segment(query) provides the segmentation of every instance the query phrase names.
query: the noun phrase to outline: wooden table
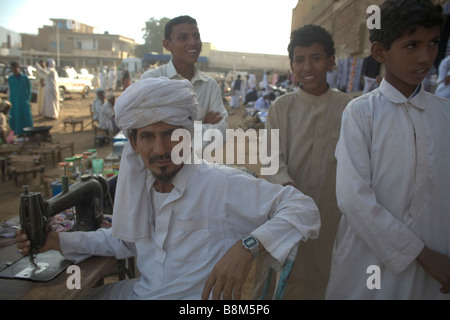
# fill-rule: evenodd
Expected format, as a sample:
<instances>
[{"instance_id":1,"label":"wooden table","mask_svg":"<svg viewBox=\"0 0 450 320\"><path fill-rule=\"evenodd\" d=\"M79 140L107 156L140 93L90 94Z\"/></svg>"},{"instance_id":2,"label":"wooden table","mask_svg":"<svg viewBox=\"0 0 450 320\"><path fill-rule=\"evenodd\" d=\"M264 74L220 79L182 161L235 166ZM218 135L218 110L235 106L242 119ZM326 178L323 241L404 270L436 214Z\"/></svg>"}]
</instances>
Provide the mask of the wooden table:
<instances>
[{"instance_id":1,"label":"wooden table","mask_svg":"<svg viewBox=\"0 0 450 320\"><path fill-rule=\"evenodd\" d=\"M2 145L0 148L0 156L5 156L5 157L11 154L19 154L19 156L22 152L22 148L19 147L11 144L7 144L9 145Z\"/></svg>"},{"instance_id":2,"label":"wooden table","mask_svg":"<svg viewBox=\"0 0 450 320\"><path fill-rule=\"evenodd\" d=\"M33 174L33 177L36 178L37 174L41 174L45 172L45 167L40 165L40 155L9 155L6 161L6 173L9 179L9 180L13 179L16 187L19 187L18 181L18 177L21 173L24 178L24 184L28 184L27 174ZM2 170L3 173L3 167Z\"/></svg>"},{"instance_id":3,"label":"wooden table","mask_svg":"<svg viewBox=\"0 0 450 320\"><path fill-rule=\"evenodd\" d=\"M0 279L0 300L16 300L20 299L29 300L60 300L79 299L93 287L94 287L105 277L116 271L120 266L120 261L113 257L92 257L78 264L81 272L81 289L68 289L67 282L69 278L72 274L64 271L51 281L47 282L34 282L29 280L7 279ZM7 261L15 262L23 257L18 253L15 244L0 247L0 265ZM4 264L1 269L5 268Z\"/></svg>"}]
</instances>

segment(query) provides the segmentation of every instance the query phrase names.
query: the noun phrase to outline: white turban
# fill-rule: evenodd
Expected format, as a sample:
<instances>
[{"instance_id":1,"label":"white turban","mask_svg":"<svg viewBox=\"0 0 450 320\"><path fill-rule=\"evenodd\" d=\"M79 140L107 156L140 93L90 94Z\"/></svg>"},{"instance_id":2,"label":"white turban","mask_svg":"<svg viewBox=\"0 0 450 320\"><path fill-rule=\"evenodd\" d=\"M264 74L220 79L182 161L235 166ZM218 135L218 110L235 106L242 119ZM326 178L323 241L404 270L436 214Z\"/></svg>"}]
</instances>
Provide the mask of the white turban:
<instances>
[{"instance_id":1,"label":"white turban","mask_svg":"<svg viewBox=\"0 0 450 320\"><path fill-rule=\"evenodd\" d=\"M194 122L197 118L197 107L198 103L194 89L191 83L187 80L171 80L164 77L158 78L146 78L135 83L126 89L117 100L115 106L115 119L117 125L128 138L129 129L136 129L144 127L148 125L162 121L172 125L181 126L188 128L192 127Z\"/></svg>"},{"instance_id":2,"label":"white turban","mask_svg":"<svg viewBox=\"0 0 450 320\"><path fill-rule=\"evenodd\" d=\"M50 58L48 59L47 60L47 67L49 68L53 68L55 67L55 63L54 59Z\"/></svg>"},{"instance_id":3,"label":"white turban","mask_svg":"<svg viewBox=\"0 0 450 320\"><path fill-rule=\"evenodd\" d=\"M190 130L197 116L197 101L193 86L188 80L170 80L162 76L161 78L147 78L134 83L123 92L116 101L115 108L115 118L117 126L122 130L125 136L129 137L130 129L138 129L161 121L176 126L182 126ZM147 178L148 170L140 157L128 142L125 146L122 154L116 191L113 215L112 232L114 236L125 241L136 242L148 239L150 232L149 217L153 212L147 188Z\"/></svg>"}]
</instances>

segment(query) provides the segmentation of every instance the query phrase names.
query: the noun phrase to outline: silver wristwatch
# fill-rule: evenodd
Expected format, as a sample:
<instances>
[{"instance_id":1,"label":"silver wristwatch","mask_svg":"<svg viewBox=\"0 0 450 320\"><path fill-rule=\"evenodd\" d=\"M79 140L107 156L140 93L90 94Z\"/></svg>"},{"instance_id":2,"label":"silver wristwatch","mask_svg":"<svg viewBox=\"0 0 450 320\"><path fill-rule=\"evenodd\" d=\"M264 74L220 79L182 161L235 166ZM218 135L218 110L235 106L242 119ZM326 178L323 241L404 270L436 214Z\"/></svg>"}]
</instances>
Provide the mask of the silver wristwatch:
<instances>
[{"instance_id":1,"label":"silver wristwatch","mask_svg":"<svg viewBox=\"0 0 450 320\"><path fill-rule=\"evenodd\" d=\"M255 259L258 257L259 253L259 244L257 239L253 235L247 234L242 238L242 243L244 247L252 252L254 259Z\"/></svg>"}]
</instances>

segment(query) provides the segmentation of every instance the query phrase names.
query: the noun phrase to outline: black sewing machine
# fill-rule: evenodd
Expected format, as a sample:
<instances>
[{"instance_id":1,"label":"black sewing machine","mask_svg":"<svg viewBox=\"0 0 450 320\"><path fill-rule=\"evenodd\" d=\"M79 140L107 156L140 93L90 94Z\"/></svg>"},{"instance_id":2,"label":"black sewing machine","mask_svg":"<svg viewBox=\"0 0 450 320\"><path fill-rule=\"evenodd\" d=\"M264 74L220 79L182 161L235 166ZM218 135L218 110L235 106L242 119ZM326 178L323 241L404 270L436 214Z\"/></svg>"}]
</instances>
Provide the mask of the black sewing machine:
<instances>
[{"instance_id":1,"label":"black sewing machine","mask_svg":"<svg viewBox=\"0 0 450 320\"><path fill-rule=\"evenodd\" d=\"M26 256L1 272L0 277L27 279L37 281L47 281L52 279L71 264L63 258L59 252L49 251L38 255L38 251L44 244L51 227L49 223L53 216L69 208L75 208L75 220L73 231L91 231L99 229L104 217L104 209L110 200L108 180L101 176L84 175L80 180L68 187L68 181L67 176L63 176L62 187L63 191L45 202L39 192L29 192L28 186L24 186L24 191L21 196L20 213L20 221L22 232L27 234L31 244L29 261Z\"/></svg>"}]
</instances>

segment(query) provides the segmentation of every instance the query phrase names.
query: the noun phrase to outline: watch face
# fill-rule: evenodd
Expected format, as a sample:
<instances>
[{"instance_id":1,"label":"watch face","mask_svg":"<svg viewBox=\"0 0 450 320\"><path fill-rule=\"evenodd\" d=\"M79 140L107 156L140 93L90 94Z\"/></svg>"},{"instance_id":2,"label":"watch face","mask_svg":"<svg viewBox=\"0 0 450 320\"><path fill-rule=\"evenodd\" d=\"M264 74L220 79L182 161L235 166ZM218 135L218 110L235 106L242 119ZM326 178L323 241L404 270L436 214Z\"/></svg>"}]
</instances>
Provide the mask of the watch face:
<instances>
[{"instance_id":1,"label":"watch face","mask_svg":"<svg viewBox=\"0 0 450 320\"><path fill-rule=\"evenodd\" d=\"M245 246L250 248L256 245L257 243L256 239L252 237L247 237L249 238L244 239L244 241L243 241L245 245Z\"/></svg>"}]
</instances>

